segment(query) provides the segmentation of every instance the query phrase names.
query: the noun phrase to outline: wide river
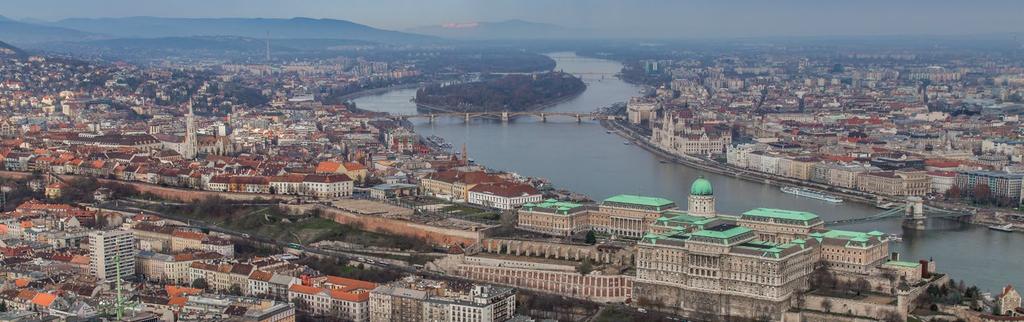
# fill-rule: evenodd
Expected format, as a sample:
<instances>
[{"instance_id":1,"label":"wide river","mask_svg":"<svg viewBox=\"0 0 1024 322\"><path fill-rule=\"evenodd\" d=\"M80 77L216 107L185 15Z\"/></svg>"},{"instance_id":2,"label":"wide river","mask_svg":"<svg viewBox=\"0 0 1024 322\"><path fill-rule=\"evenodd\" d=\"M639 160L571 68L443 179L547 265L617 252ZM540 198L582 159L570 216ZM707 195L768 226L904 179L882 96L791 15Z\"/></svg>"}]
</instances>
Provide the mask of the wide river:
<instances>
[{"instance_id":1,"label":"wide river","mask_svg":"<svg viewBox=\"0 0 1024 322\"><path fill-rule=\"evenodd\" d=\"M471 159L490 168L515 172L525 176L548 178L559 187L586 194L596 200L619 194L639 194L670 198L684 208L691 181L702 175L712 182L719 213L738 214L757 207L789 209L816 213L826 221L867 216L881 211L871 206L849 202L837 205L782 193L776 187L705 172L677 164L661 163L656 156L634 145L626 145L623 138L606 132L597 122L588 121L578 124L574 119L551 117L544 124L534 117L521 117L503 125L500 121L475 119L467 125L462 118L440 119L432 125L426 121L415 121L416 131L425 136L436 135L444 138L458 149L466 142ZM884 221L845 225L831 228L867 231L874 230L903 235L903 242L892 244L892 250L900 253L903 260L934 259L939 270L995 293L1005 284L1024 282L1024 233L1008 233L941 220L933 220L928 231L903 231L898 218ZM563 112L587 112L618 102L624 102L638 93L639 87L624 82L612 76L623 67L615 61L579 57L571 53L552 53L551 57L557 61L556 69L582 76L589 87L579 96L545 110ZM354 100L361 109L407 115L416 113L415 104L410 101L415 95L416 89L401 89Z\"/></svg>"}]
</instances>

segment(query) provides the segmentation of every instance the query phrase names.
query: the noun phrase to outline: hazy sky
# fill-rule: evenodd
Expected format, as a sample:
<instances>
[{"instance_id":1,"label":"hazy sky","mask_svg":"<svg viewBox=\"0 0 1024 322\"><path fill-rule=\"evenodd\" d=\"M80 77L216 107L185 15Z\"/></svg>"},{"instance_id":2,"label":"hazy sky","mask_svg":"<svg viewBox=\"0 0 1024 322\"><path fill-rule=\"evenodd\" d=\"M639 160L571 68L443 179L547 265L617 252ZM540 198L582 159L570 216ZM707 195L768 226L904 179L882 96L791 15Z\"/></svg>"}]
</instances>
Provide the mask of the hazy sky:
<instances>
[{"instance_id":1,"label":"hazy sky","mask_svg":"<svg viewBox=\"0 0 1024 322\"><path fill-rule=\"evenodd\" d=\"M0 15L18 19L27 18L54 20L70 17L96 17L151 16L174 17L307 17L344 19L386 29L399 29L450 22L485 21L516 19L557 24L570 27L662 37L702 38L708 37L848 35L929 34L934 35L1024 32L1024 0L983 0L961 1L925 0L289 0L1 0Z\"/></svg>"}]
</instances>

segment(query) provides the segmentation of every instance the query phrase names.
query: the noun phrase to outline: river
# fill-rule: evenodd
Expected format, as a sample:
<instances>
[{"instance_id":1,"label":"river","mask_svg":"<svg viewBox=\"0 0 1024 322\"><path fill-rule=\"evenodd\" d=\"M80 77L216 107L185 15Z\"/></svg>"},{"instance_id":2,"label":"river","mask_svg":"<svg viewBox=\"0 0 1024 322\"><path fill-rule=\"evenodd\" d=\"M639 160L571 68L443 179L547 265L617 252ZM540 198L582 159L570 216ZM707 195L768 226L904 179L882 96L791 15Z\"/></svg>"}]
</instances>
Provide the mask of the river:
<instances>
[{"instance_id":1,"label":"river","mask_svg":"<svg viewBox=\"0 0 1024 322\"><path fill-rule=\"evenodd\" d=\"M515 172L525 176L549 178L556 186L586 194L597 201L621 193L660 196L674 200L684 208L691 181L702 175L712 182L719 213L738 214L753 208L762 207L798 210L816 213L826 221L867 216L881 211L871 206L849 202L837 205L782 193L776 187L696 170L679 164L663 163L652 154L632 144L626 145L623 138L606 132L595 120L576 123L575 119L550 117L546 124L534 117L521 117L504 124L496 120L474 119L467 125L462 118L440 119L433 123L415 120L416 131L425 136L436 135L444 138L458 149L466 142L470 157L489 168ZM942 220L932 220L927 231L903 231L899 218L883 221L838 226L829 228L867 231L874 230L903 235L903 242L892 244L892 250L900 253L903 260L934 259L939 270L988 291L997 292L1004 284L1024 282L1024 247L1024 233L1008 233ZM624 82L612 76L622 68L618 62L576 56L572 53L553 53L557 70L582 75L589 88L579 96L546 109L561 112L591 112L597 108L624 101L637 94L639 87ZM366 96L354 99L358 108L400 114L416 114L416 105L409 100L415 96L416 89L398 89L378 95Z\"/></svg>"}]
</instances>

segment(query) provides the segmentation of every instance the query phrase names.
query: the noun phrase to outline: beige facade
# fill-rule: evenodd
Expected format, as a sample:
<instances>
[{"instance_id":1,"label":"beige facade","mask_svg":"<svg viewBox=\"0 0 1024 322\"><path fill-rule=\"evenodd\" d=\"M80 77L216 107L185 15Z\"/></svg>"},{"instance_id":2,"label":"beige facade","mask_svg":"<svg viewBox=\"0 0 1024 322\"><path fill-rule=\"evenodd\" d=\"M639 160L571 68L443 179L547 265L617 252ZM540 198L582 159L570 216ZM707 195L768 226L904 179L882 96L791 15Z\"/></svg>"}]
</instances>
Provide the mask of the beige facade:
<instances>
[{"instance_id":1,"label":"beige facade","mask_svg":"<svg viewBox=\"0 0 1024 322\"><path fill-rule=\"evenodd\" d=\"M639 238L660 215L662 211L677 209L675 203L667 199L652 197L625 195L619 195L608 198L598 205L585 205L569 202L564 202L553 200L548 200L538 203L526 203L518 212L518 227L522 229L557 236L569 236L573 234L592 230L601 233L630 238Z\"/></svg>"},{"instance_id":2,"label":"beige facade","mask_svg":"<svg viewBox=\"0 0 1024 322\"><path fill-rule=\"evenodd\" d=\"M807 287L807 278L813 270L818 257L816 241L812 240L783 244L774 244L756 241L756 234L748 228L729 224L722 224L710 229L687 234L646 235L638 245L636 290L637 300L642 302L663 300L644 297L653 295L639 290L666 288L675 290L682 298L701 297L709 299L725 296L742 300L730 300L718 303L708 302L704 306L698 301L689 302L681 300L671 304L677 313L745 316L756 317L761 316L778 317L788 308L792 296ZM740 303L760 303L753 308Z\"/></svg>"},{"instance_id":3,"label":"beige facade","mask_svg":"<svg viewBox=\"0 0 1024 322\"><path fill-rule=\"evenodd\" d=\"M925 196L931 189L931 185L928 177L926 171L906 171L899 170L895 171L869 172L860 174L857 178L857 189L866 192L874 194L890 196Z\"/></svg>"}]
</instances>

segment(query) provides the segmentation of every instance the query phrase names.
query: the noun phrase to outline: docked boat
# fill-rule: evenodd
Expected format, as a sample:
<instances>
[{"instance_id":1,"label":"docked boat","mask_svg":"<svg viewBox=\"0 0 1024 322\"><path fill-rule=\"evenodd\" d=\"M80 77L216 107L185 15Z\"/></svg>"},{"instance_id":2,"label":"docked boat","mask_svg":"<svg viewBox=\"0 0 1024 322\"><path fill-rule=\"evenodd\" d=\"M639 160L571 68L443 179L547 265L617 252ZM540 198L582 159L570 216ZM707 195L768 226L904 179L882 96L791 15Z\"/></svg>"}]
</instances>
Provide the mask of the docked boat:
<instances>
[{"instance_id":1,"label":"docked boat","mask_svg":"<svg viewBox=\"0 0 1024 322\"><path fill-rule=\"evenodd\" d=\"M896 207L896 204L891 202L885 202L883 203L876 203L876 208L888 210L888 209L892 209Z\"/></svg>"},{"instance_id":2,"label":"docked boat","mask_svg":"<svg viewBox=\"0 0 1024 322\"><path fill-rule=\"evenodd\" d=\"M902 242L902 238L900 235L896 234L889 234L888 236L888 240L896 242Z\"/></svg>"},{"instance_id":3,"label":"docked boat","mask_svg":"<svg viewBox=\"0 0 1024 322\"><path fill-rule=\"evenodd\" d=\"M629 145L632 143L629 141L624 141L623 144L625 145Z\"/></svg>"},{"instance_id":4,"label":"docked boat","mask_svg":"<svg viewBox=\"0 0 1024 322\"><path fill-rule=\"evenodd\" d=\"M780 190L785 193L791 194L804 197L820 200L832 203L840 203L844 200L839 197L822 192L810 189L805 188L789 187L782 187Z\"/></svg>"},{"instance_id":5,"label":"docked boat","mask_svg":"<svg viewBox=\"0 0 1024 322\"><path fill-rule=\"evenodd\" d=\"M996 225L988 226L989 229L1006 232L1014 232L1015 230L1013 225L1011 224L1007 224L1005 225Z\"/></svg>"}]
</instances>

